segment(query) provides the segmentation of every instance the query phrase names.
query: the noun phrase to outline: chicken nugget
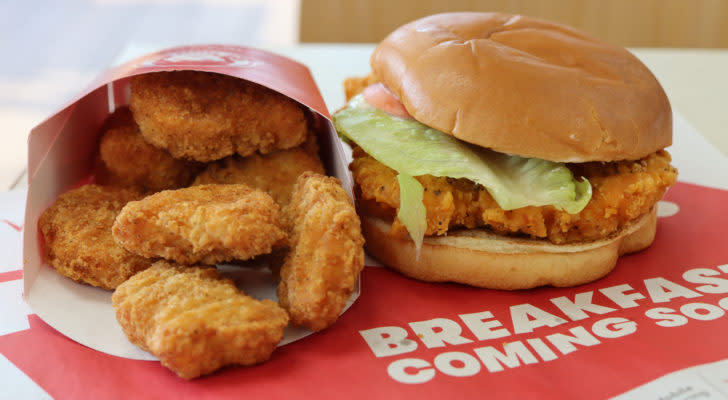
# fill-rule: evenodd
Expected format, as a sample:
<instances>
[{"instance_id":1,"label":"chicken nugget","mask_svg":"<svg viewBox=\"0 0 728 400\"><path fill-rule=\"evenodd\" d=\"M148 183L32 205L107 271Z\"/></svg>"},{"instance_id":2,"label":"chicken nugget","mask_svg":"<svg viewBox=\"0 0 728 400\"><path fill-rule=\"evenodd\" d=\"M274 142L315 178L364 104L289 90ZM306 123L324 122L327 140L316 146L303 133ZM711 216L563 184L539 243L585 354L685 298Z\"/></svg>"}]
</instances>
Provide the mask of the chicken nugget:
<instances>
[{"instance_id":1,"label":"chicken nugget","mask_svg":"<svg viewBox=\"0 0 728 400\"><path fill-rule=\"evenodd\" d=\"M159 192L138 201L131 202L125 206L116 219L112 229L114 240L128 250L146 257L160 257L188 265L196 263L211 264L234 260L246 260L286 245L287 235L281 221L279 207L267 193L242 185L224 185L212 184Z\"/></svg>"},{"instance_id":2,"label":"chicken nugget","mask_svg":"<svg viewBox=\"0 0 728 400\"><path fill-rule=\"evenodd\" d=\"M289 150L284 150L265 155L252 155L244 158L233 156L209 165L206 169L197 176L193 185L214 183L229 184L241 183L268 192L280 206L285 206L290 200L292 190L298 176L307 170L324 174L324 170L319 160L301 148L297 148Z\"/></svg>"},{"instance_id":3,"label":"chicken nugget","mask_svg":"<svg viewBox=\"0 0 728 400\"><path fill-rule=\"evenodd\" d=\"M309 129L307 136L305 140L299 147L301 148L321 163L319 156L320 146L319 148L318 139L315 131Z\"/></svg>"},{"instance_id":4,"label":"chicken nugget","mask_svg":"<svg viewBox=\"0 0 728 400\"><path fill-rule=\"evenodd\" d=\"M155 146L166 149L176 158L184 158L206 162L220 159L235 154L246 156L258 151L263 154L279 149L286 149L298 146L305 141L308 127L302 107L294 101L278 93L251 82L219 74L196 71L173 71L152 73L135 76L131 81L130 107L144 137Z\"/></svg>"},{"instance_id":5,"label":"chicken nugget","mask_svg":"<svg viewBox=\"0 0 728 400\"><path fill-rule=\"evenodd\" d=\"M267 360L282 338L289 319L286 312L273 301L253 299L237 289L231 280L221 278L215 268L185 267L158 260L151 268L136 275L118 287L112 297L112 301L118 322L131 342L159 358L162 364L184 379L191 379L211 373L227 365L253 365Z\"/></svg>"},{"instance_id":6,"label":"chicken nugget","mask_svg":"<svg viewBox=\"0 0 728 400\"><path fill-rule=\"evenodd\" d=\"M298 179L289 205L284 208L284 217L289 230L291 248L281 267L278 294L279 303L289 312L292 322L316 331L324 329L335 322L353 291L359 274L364 264L363 238L361 233L360 222L351 201L337 179L306 171Z\"/></svg>"},{"instance_id":7,"label":"chicken nugget","mask_svg":"<svg viewBox=\"0 0 728 400\"><path fill-rule=\"evenodd\" d=\"M175 159L166 151L153 146L144 139L128 108L124 107L116 110L110 117L102 130L102 134L99 145L99 154L107 173L97 174L97 183L137 188L143 191L156 191L184 187L190 184L196 172L200 169L201 165L183 160Z\"/></svg>"},{"instance_id":8,"label":"chicken nugget","mask_svg":"<svg viewBox=\"0 0 728 400\"><path fill-rule=\"evenodd\" d=\"M137 272L149 267L152 261L129 252L117 244L112 237L111 228L118 213L127 202L141 198L140 194L132 190L94 185L85 185L60 195L50 207L43 212L38 223L45 242L43 259L61 274L76 281L107 289L113 289Z\"/></svg>"}]
</instances>

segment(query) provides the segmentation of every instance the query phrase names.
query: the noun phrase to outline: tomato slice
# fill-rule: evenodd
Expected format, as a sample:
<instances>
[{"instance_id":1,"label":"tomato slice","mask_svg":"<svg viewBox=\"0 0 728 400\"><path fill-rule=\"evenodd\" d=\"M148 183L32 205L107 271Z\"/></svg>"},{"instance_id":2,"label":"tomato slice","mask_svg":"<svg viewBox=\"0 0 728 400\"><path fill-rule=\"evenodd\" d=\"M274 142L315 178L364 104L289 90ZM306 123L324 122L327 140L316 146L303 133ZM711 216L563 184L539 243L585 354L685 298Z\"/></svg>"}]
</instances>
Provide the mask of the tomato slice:
<instances>
[{"instance_id":1,"label":"tomato slice","mask_svg":"<svg viewBox=\"0 0 728 400\"><path fill-rule=\"evenodd\" d=\"M412 118L398 98L385 86L381 83L376 83L367 87L363 90L362 94L367 103L386 112L402 118Z\"/></svg>"}]
</instances>

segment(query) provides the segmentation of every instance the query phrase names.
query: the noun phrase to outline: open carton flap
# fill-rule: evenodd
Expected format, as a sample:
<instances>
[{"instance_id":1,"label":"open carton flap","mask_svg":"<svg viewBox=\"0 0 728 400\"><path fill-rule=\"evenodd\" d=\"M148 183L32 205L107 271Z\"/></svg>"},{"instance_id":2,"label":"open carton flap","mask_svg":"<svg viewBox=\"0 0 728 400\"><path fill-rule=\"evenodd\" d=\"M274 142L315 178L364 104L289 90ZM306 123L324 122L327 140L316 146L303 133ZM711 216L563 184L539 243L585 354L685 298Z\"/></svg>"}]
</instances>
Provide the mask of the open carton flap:
<instances>
[{"instance_id":1,"label":"open carton flap","mask_svg":"<svg viewBox=\"0 0 728 400\"><path fill-rule=\"evenodd\" d=\"M174 48L143 56L105 72L88 89L31 131L29 140L28 195L26 206L23 258L24 287L25 299L36 314L48 324L71 339L96 350L120 357L151 360L156 359L129 342L116 321L110 291L78 283L57 274L53 268L45 264L42 257L42 238L37 225L40 215L59 195L85 179L91 171L98 141L99 130L112 110L128 103L129 77L142 73L177 70L196 70L226 74L257 83L294 99L310 111L317 135L323 162L328 173L340 179L345 190L352 196L351 180L343 150L322 97L309 71L305 66L287 58L260 50L235 46L201 45ZM276 299L276 285L267 268L249 269L221 266L245 292L257 298ZM280 346L295 341L312 333L305 328L288 327ZM360 294L358 285L344 311L349 308Z\"/></svg>"}]
</instances>

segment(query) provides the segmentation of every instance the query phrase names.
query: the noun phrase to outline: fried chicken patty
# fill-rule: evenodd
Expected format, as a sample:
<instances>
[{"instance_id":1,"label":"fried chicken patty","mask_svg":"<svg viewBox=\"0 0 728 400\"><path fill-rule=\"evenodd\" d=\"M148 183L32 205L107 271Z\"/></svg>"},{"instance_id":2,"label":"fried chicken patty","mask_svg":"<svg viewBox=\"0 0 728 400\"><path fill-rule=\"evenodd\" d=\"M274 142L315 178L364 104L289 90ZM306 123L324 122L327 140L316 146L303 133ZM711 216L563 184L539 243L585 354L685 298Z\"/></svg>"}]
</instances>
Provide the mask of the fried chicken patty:
<instances>
[{"instance_id":1,"label":"fried chicken patty","mask_svg":"<svg viewBox=\"0 0 728 400\"><path fill-rule=\"evenodd\" d=\"M235 154L246 156L256 152L264 154L279 149L288 149L299 145L306 140L308 129L307 122L301 106L283 95L253 83L230 76L197 71L173 71L138 75L132 78L131 87L130 107L145 139L154 145L167 150L176 158L183 158L206 162L220 159Z\"/></svg>"},{"instance_id":2,"label":"fried chicken patty","mask_svg":"<svg viewBox=\"0 0 728 400\"><path fill-rule=\"evenodd\" d=\"M603 163L593 162L578 164L567 164L576 177L584 177L591 183L593 192L591 200L581 212L574 214L548 206L530 206L508 211L501 209L485 188L466 179L457 179L424 175L415 178L425 187L423 201L427 211L427 226L426 235L445 235L450 229L486 227L498 233L527 235L536 238L544 238L556 244L595 240L605 237L615 232L632 220L648 212L662 197L668 187L674 184L677 178L677 171L670 163L670 155L663 149L642 159ZM392 218L396 215L399 205L399 188L395 171L377 161L358 147L354 149L354 160L350 166L359 192L360 207L370 214ZM407 230L395 216L391 234L399 236L407 236Z\"/></svg>"},{"instance_id":3,"label":"fried chicken patty","mask_svg":"<svg viewBox=\"0 0 728 400\"><path fill-rule=\"evenodd\" d=\"M344 80L343 84L344 88L345 96L347 102L353 97L358 94L362 92L366 87L378 82L378 80L372 72L368 75L363 77L350 77Z\"/></svg>"}]
</instances>

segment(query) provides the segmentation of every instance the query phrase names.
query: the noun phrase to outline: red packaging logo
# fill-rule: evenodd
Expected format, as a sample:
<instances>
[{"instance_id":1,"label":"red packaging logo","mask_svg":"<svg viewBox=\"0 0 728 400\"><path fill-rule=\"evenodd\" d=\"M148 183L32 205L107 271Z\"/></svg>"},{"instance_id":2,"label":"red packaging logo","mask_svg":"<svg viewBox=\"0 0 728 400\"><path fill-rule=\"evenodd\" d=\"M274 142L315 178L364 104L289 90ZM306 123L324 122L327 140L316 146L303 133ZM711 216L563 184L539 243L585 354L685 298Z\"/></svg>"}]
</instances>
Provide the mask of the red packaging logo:
<instances>
[{"instance_id":1,"label":"red packaging logo","mask_svg":"<svg viewBox=\"0 0 728 400\"><path fill-rule=\"evenodd\" d=\"M145 60L141 65L145 67L154 66L168 67L171 66L183 68L205 67L216 66L226 66L254 68L263 64L260 60L252 60L245 57L236 48L225 46L210 46L181 47L158 53L153 58Z\"/></svg>"}]
</instances>

